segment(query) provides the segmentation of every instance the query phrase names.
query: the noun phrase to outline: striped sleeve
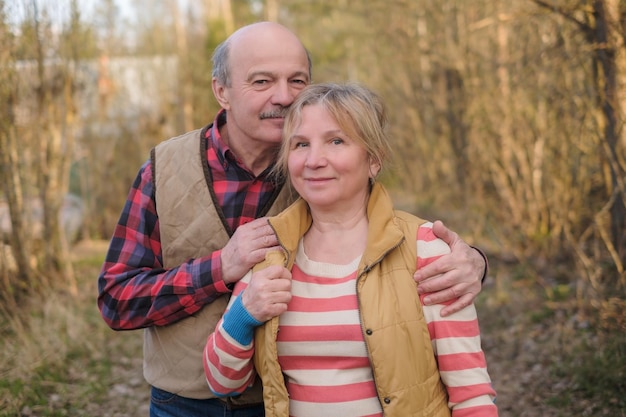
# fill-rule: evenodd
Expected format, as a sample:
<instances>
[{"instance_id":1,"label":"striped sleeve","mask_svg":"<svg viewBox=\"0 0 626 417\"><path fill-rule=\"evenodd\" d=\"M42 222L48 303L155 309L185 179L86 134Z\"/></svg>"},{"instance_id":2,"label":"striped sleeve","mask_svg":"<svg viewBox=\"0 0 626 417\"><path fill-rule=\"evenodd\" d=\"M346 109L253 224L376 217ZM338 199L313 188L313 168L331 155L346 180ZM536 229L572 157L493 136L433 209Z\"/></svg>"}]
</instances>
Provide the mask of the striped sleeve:
<instances>
[{"instance_id":1,"label":"striped sleeve","mask_svg":"<svg viewBox=\"0 0 626 417\"><path fill-rule=\"evenodd\" d=\"M442 318L440 312L444 305L440 305L423 306L424 312L441 377L449 395L449 406L452 411L452 417L492 417L498 415L495 399L496 394L487 371L486 359L481 347L480 332L476 310L473 304L458 312ZM418 228L417 237L417 269L426 266L445 254L450 253L450 249L444 241L436 237L432 230L432 223L428 222Z\"/></svg>"},{"instance_id":2,"label":"striped sleeve","mask_svg":"<svg viewBox=\"0 0 626 417\"><path fill-rule=\"evenodd\" d=\"M250 280L251 272L247 273L235 286L225 313L218 323L214 332L209 335L204 349L203 362L207 382L211 391L218 396L227 396L241 394L254 380L255 374L253 362L254 345L253 340L254 328L261 324L248 313L241 301L241 295Z\"/></svg>"}]
</instances>

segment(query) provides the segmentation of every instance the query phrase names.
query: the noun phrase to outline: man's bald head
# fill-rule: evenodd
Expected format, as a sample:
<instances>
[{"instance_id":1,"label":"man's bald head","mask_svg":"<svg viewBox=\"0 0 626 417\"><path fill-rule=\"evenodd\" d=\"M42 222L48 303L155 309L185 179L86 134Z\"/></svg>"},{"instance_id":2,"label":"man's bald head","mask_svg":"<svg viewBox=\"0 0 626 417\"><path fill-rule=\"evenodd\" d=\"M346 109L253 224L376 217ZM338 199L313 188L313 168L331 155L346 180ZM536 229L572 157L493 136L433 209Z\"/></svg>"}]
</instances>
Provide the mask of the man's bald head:
<instances>
[{"instance_id":1,"label":"man's bald head","mask_svg":"<svg viewBox=\"0 0 626 417\"><path fill-rule=\"evenodd\" d=\"M213 62L212 77L225 87L230 87L231 85L229 62L232 54L244 54L249 50L253 48L255 43L261 42L274 44L280 49L285 43L297 43L305 53L308 61L309 79L311 79L312 67L312 62L309 53L296 35L286 27L277 23L264 21L255 23L242 27L229 36L226 40L217 46L213 54L212 60Z\"/></svg>"}]
</instances>

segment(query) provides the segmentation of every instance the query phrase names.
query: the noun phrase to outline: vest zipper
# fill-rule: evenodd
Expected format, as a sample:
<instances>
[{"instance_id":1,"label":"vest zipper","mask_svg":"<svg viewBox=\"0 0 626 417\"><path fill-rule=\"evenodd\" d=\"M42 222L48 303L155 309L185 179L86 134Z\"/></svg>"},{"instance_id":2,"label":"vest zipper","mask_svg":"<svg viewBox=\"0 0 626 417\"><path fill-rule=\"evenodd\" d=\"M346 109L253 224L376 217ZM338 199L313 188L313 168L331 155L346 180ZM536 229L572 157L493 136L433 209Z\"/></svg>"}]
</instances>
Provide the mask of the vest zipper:
<instances>
[{"instance_id":1,"label":"vest zipper","mask_svg":"<svg viewBox=\"0 0 626 417\"><path fill-rule=\"evenodd\" d=\"M372 356L368 341L368 337L362 318L361 311L362 311L360 294L358 286L361 278L372 270L374 266L381 262L384 257L390 252L397 248L404 242L405 238L403 237L398 243L390 248L381 255L378 259L364 267L362 272L358 273L355 283L355 289L359 313L359 321L368 357L370 364L373 380L377 394L377 398L381 406L381 410L385 415L384 401L381 397L379 391L375 373L371 365L372 361Z\"/></svg>"}]
</instances>

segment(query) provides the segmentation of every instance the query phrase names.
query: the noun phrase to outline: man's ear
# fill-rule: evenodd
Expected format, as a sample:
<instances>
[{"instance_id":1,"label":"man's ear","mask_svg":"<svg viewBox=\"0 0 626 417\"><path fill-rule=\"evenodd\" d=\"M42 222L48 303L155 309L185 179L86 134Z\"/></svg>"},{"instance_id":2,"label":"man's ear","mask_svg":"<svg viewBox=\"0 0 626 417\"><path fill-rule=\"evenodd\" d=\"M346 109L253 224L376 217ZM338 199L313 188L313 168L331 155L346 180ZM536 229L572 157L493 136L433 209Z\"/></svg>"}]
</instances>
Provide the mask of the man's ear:
<instances>
[{"instance_id":1,"label":"man's ear","mask_svg":"<svg viewBox=\"0 0 626 417\"><path fill-rule=\"evenodd\" d=\"M214 77L212 80L212 88L214 96L222 108L229 110L230 106L227 88L223 85Z\"/></svg>"}]
</instances>

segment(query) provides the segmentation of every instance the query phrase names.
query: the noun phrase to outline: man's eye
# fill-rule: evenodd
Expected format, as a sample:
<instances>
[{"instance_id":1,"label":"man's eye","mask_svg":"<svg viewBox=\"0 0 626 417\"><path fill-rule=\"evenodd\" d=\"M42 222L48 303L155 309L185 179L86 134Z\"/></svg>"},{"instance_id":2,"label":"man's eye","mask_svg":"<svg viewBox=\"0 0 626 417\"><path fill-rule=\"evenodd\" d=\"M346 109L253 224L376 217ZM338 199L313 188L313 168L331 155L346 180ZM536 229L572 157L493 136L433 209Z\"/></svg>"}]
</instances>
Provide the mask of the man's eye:
<instances>
[{"instance_id":1,"label":"man's eye","mask_svg":"<svg viewBox=\"0 0 626 417\"><path fill-rule=\"evenodd\" d=\"M268 80L263 79L261 80L256 80L252 83L259 85L262 85L268 82L266 81Z\"/></svg>"}]
</instances>

